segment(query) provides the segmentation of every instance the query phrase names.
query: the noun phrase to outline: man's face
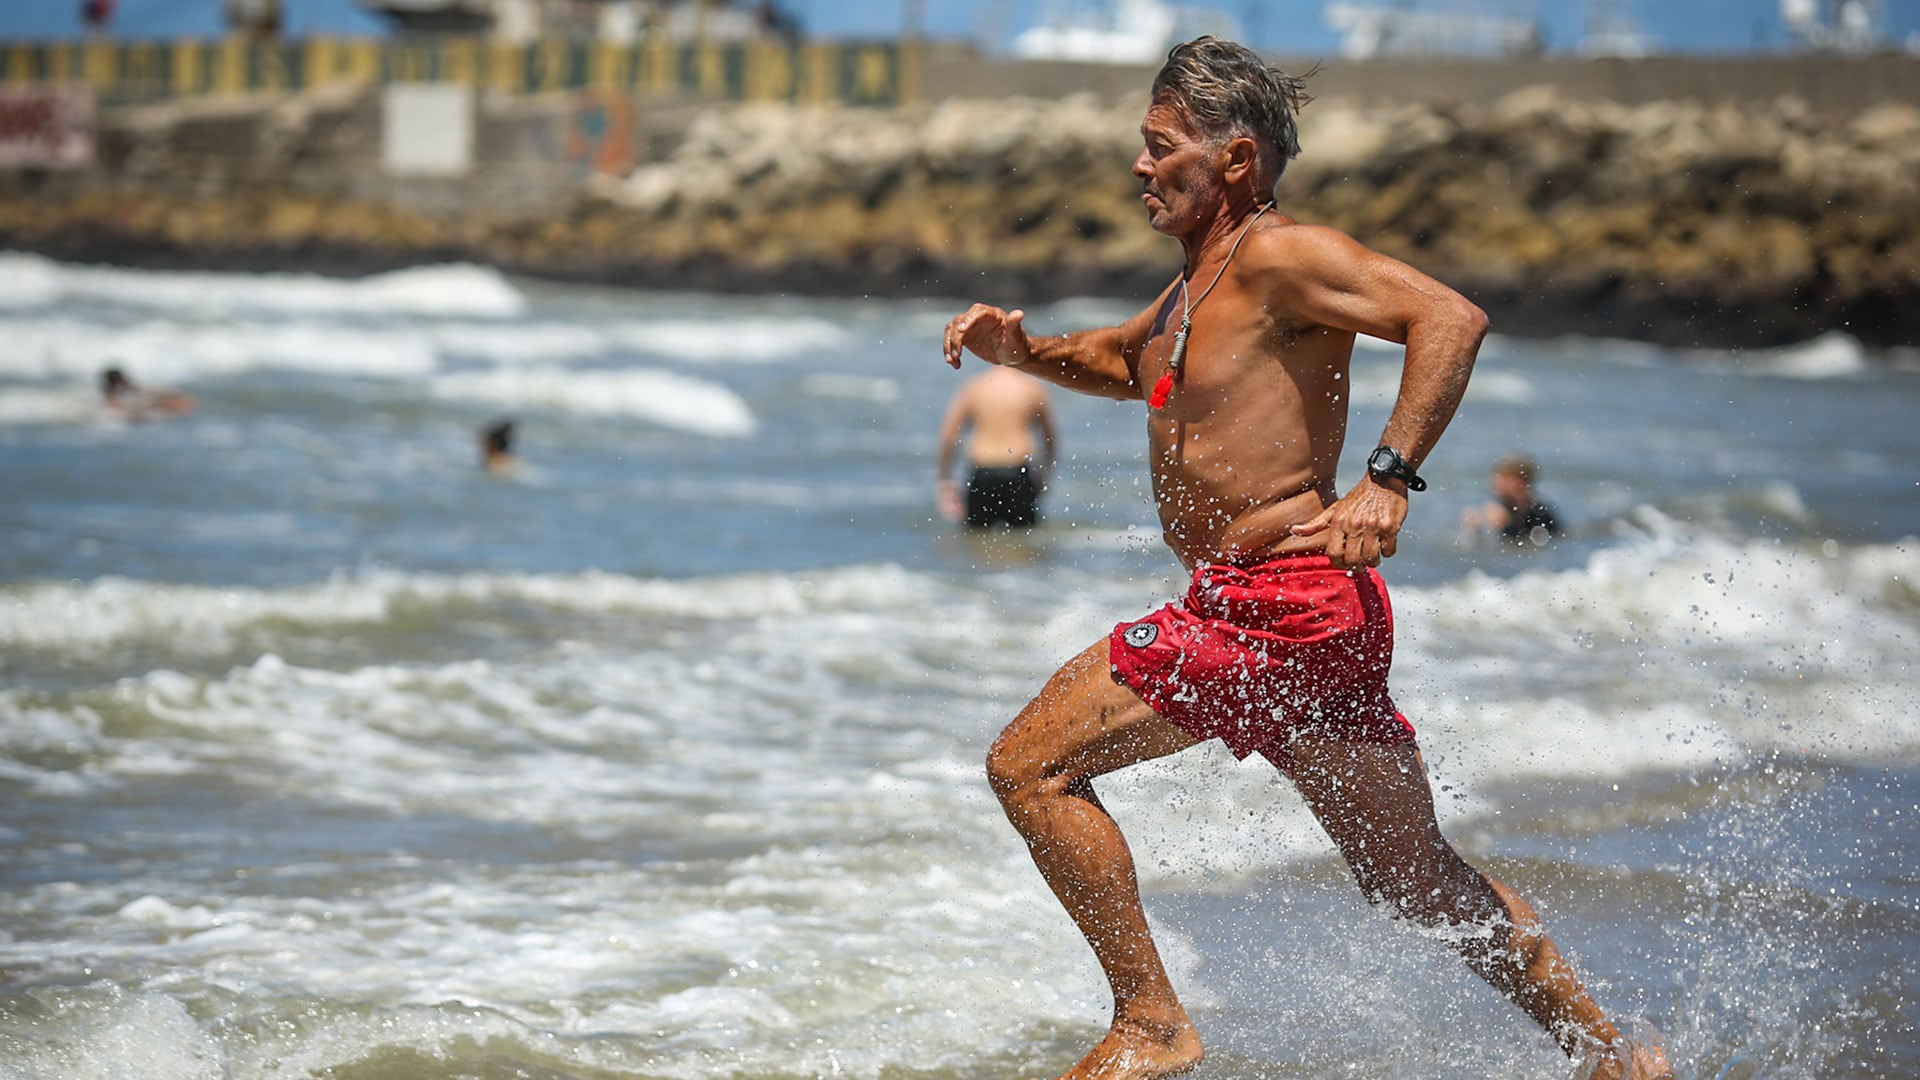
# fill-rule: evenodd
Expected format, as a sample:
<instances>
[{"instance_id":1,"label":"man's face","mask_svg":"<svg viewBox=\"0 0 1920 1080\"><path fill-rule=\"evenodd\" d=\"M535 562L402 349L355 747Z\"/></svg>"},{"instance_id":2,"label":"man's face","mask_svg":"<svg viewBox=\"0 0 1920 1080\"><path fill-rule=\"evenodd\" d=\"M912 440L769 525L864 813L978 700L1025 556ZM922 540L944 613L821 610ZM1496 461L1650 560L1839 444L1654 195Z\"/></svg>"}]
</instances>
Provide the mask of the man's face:
<instances>
[{"instance_id":1,"label":"man's face","mask_svg":"<svg viewBox=\"0 0 1920 1080\"><path fill-rule=\"evenodd\" d=\"M1494 472L1491 478L1490 487L1495 498L1510 508L1518 508L1530 500L1529 483L1517 474L1503 470Z\"/></svg>"},{"instance_id":2,"label":"man's face","mask_svg":"<svg viewBox=\"0 0 1920 1080\"><path fill-rule=\"evenodd\" d=\"M1143 199L1151 227L1164 235L1187 236L1206 222L1225 194L1218 151L1195 135L1178 106L1158 100L1147 109L1141 128L1144 145L1132 168L1143 186Z\"/></svg>"}]
</instances>

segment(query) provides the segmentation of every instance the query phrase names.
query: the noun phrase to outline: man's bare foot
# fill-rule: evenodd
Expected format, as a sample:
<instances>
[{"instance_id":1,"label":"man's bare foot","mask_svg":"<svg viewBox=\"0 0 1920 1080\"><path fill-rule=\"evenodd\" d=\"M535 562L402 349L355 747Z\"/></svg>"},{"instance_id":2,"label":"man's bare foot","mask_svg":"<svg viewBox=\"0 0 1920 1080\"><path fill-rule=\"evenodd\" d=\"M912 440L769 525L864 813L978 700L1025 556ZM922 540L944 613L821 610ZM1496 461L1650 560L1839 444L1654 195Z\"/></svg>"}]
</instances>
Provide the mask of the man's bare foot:
<instances>
[{"instance_id":1,"label":"man's bare foot","mask_svg":"<svg viewBox=\"0 0 1920 1080\"><path fill-rule=\"evenodd\" d=\"M1674 1073L1667 1055L1661 1046L1622 1035L1610 1045L1593 1050L1584 1059L1578 1080L1674 1080Z\"/></svg>"},{"instance_id":2,"label":"man's bare foot","mask_svg":"<svg viewBox=\"0 0 1920 1080\"><path fill-rule=\"evenodd\" d=\"M1174 1026L1149 1023L1121 1016L1115 1020L1107 1036L1059 1080L1157 1080L1191 1071L1203 1058L1201 1042L1194 1027L1186 1021Z\"/></svg>"}]
</instances>

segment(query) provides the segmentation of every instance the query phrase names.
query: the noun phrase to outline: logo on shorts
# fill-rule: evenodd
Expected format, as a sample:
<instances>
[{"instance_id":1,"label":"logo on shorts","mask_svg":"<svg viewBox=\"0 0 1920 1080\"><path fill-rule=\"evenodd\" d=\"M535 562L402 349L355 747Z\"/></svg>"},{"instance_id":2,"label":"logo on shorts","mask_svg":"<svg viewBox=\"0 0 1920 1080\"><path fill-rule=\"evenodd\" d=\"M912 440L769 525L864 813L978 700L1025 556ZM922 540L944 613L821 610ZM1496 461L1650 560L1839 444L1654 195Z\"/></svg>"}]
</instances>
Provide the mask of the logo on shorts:
<instances>
[{"instance_id":1,"label":"logo on shorts","mask_svg":"<svg viewBox=\"0 0 1920 1080\"><path fill-rule=\"evenodd\" d=\"M1127 628L1123 635L1125 642L1130 646L1137 648L1144 648L1150 645L1158 638L1158 627L1150 622L1139 622Z\"/></svg>"}]
</instances>

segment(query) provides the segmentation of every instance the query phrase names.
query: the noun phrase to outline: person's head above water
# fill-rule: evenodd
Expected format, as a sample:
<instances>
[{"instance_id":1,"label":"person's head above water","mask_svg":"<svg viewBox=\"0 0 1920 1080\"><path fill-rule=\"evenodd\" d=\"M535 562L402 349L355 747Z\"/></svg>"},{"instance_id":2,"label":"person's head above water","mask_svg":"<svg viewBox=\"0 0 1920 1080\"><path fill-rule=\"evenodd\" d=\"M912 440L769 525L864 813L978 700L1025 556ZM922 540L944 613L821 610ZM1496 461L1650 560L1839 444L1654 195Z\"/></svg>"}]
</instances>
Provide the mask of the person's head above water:
<instances>
[{"instance_id":1,"label":"person's head above water","mask_svg":"<svg viewBox=\"0 0 1920 1080\"><path fill-rule=\"evenodd\" d=\"M1537 472L1537 466L1531 458L1523 454L1509 453L1494 461L1490 485L1495 496L1508 506L1523 508L1532 502L1532 488Z\"/></svg>"},{"instance_id":2,"label":"person's head above water","mask_svg":"<svg viewBox=\"0 0 1920 1080\"><path fill-rule=\"evenodd\" d=\"M510 420L500 420L486 427L482 435L482 447L489 456L510 454L512 449L512 440L515 424Z\"/></svg>"},{"instance_id":3,"label":"person's head above water","mask_svg":"<svg viewBox=\"0 0 1920 1080\"><path fill-rule=\"evenodd\" d=\"M133 389L132 382L119 367L109 367L101 373L101 391L104 396L110 398Z\"/></svg>"}]
</instances>

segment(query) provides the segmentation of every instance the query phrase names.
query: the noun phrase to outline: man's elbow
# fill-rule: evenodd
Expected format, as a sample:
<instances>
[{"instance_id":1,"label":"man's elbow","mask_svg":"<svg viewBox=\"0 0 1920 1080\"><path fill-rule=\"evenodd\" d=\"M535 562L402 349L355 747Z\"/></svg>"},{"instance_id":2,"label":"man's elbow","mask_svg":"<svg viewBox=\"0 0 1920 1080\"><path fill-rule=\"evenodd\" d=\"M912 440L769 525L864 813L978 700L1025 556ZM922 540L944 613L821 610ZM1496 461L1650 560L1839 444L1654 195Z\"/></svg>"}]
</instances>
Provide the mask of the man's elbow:
<instances>
[{"instance_id":1,"label":"man's elbow","mask_svg":"<svg viewBox=\"0 0 1920 1080\"><path fill-rule=\"evenodd\" d=\"M1458 328L1457 332L1475 348L1485 339L1490 327L1490 319L1483 309L1462 297L1453 305L1452 320Z\"/></svg>"},{"instance_id":2,"label":"man's elbow","mask_svg":"<svg viewBox=\"0 0 1920 1080\"><path fill-rule=\"evenodd\" d=\"M1416 338L1437 344L1444 342L1447 347L1459 350L1470 356L1475 354L1489 331L1490 319L1479 306L1456 293L1444 298L1437 298L1406 324L1403 340L1410 342Z\"/></svg>"}]
</instances>

